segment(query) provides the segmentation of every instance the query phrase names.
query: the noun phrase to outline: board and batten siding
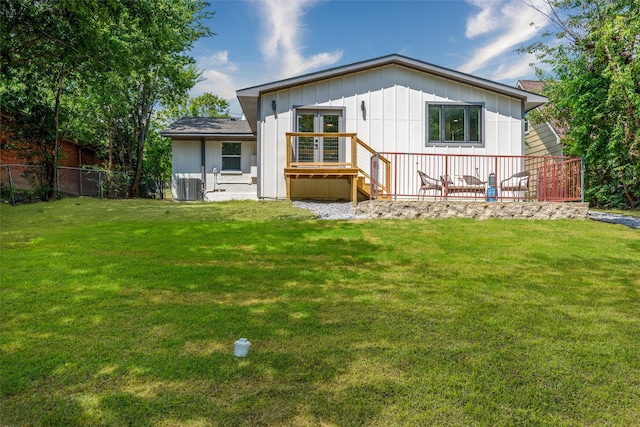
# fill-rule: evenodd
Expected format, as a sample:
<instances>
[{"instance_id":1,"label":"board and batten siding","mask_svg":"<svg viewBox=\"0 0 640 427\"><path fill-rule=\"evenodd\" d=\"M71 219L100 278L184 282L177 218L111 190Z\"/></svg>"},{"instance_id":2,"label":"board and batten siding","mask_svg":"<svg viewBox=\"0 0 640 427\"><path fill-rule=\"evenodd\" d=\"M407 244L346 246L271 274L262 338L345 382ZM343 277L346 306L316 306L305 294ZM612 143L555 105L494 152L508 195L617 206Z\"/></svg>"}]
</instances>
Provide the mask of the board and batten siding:
<instances>
[{"instance_id":1,"label":"board and batten siding","mask_svg":"<svg viewBox=\"0 0 640 427\"><path fill-rule=\"evenodd\" d=\"M358 137L377 151L390 152L459 154L524 155L523 128L523 105L521 100L398 65L392 64L368 70L267 93L260 95L258 128L259 164L259 198L286 198L286 190L283 170L286 164L286 133L294 131L294 109L313 106L344 108L344 131L357 133ZM426 107L428 102L471 102L484 104L483 146L434 146L426 144ZM276 115L272 110L272 100L276 101ZM362 114L361 105L364 100L366 116Z\"/></svg>"}]
</instances>

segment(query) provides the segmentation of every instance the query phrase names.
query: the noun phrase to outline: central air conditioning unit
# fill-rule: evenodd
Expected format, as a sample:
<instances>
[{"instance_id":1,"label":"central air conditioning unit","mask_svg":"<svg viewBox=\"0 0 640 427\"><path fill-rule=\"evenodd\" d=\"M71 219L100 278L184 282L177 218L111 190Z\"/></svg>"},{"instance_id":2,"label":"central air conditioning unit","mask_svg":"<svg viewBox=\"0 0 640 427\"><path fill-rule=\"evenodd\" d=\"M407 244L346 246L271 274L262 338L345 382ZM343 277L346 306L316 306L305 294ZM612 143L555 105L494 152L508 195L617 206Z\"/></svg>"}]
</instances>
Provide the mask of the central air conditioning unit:
<instances>
[{"instance_id":1,"label":"central air conditioning unit","mask_svg":"<svg viewBox=\"0 0 640 427\"><path fill-rule=\"evenodd\" d=\"M179 201L196 201L202 199L202 180L198 178L179 178L177 184L177 196Z\"/></svg>"}]
</instances>

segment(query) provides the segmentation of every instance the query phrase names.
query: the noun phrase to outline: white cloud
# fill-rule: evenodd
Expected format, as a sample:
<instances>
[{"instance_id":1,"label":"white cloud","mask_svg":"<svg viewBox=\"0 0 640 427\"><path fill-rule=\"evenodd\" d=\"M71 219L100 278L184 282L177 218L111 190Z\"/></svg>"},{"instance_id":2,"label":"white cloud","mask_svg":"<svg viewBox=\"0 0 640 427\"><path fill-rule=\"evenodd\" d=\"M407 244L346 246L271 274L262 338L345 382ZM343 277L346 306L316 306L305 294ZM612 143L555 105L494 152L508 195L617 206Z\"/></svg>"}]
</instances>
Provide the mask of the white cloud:
<instances>
[{"instance_id":1,"label":"white cloud","mask_svg":"<svg viewBox=\"0 0 640 427\"><path fill-rule=\"evenodd\" d=\"M197 66L202 72L201 81L196 84L190 91L190 96L195 97L205 93L211 93L227 100L230 105L230 112L232 116L237 116L241 115L241 109L236 98L236 89L243 86L242 82L238 81L240 77L238 72L239 67L229 59L230 55L227 50L223 50L196 57Z\"/></svg>"},{"instance_id":2,"label":"white cloud","mask_svg":"<svg viewBox=\"0 0 640 427\"><path fill-rule=\"evenodd\" d=\"M316 4L318 0L265 0L259 3L262 8L264 23L264 41L261 46L261 52L268 63L279 68L278 77L284 78L305 73L321 67L335 64L342 56L342 51L322 52L305 57L302 52L301 42L304 28L302 20L306 10Z\"/></svg>"},{"instance_id":3,"label":"white cloud","mask_svg":"<svg viewBox=\"0 0 640 427\"><path fill-rule=\"evenodd\" d=\"M479 13L467 21L467 29L466 34L468 38L474 38L480 35L485 35L489 40L484 46L477 48L471 58L458 69L466 73L473 73L483 68L493 60L506 52L511 52L517 47L539 35L548 22L538 11L521 1L505 0L466 0L471 4L482 9ZM548 6L544 0L530 0L533 4L543 10Z\"/></svg>"},{"instance_id":4,"label":"white cloud","mask_svg":"<svg viewBox=\"0 0 640 427\"><path fill-rule=\"evenodd\" d=\"M535 62L535 55L526 54L518 56L515 60L511 60L507 63L501 64L497 68L488 78L492 80L509 84L515 84L515 81L523 79L529 79L533 78L534 72L530 64Z\"/></svg>"},{"instance_id":5,"label":"white cloud","mask_svg":"<svg viewBox=\"0 0 640 427\"><path fill-rule=\"evenodd\" d=\"M214 69L230 71L235 71L239 68L229 60L229 53L226 49L221 51L217 51L206 55L199 56L197 59L197 66L201 69Z\"/></svg>"},{"instance_id":6,"label":"white cloud","mask_svg":"<svg viewBox=\"0 0 640 427\"><path fill-rule=\"evenodd\" d=\"M232 52L225 50L204 53L196 57L197 67L202 70L202 81L196 84L190 92L190 96L194 97L206 92L210 92L229 101L231 114L240 114L241 110L236 98L236 90L263 82L286 78L306 73L335 64L342 56L342 51L320 52L305 56L303 52L304 20L305 12L318 3L327 0L262 0L251 3L259 8L257 16L262 22L261 33L258 40L263 40L260 49L265 62L263 67L249 69L244 66L240 67L232 61Z\"/></svg>"},{"instance_id":7,"label":"white cloud","mask_svg":"<svg viewBox=\"0 0 640 427\"><path fill-rule=\"evenodd\" d=\"M304 56L303 43L305 26L303 20L306 12L316 4L324 0L261 0L251 3L259 8L259 17L264 23L258 38L263 41L260 48L264 62L262 73L270 79L280 79L302 74L335 64L342 56L342 51L318 52ZM246 63L240 67L232 61L233 51L222 50L199 55L196 59L198 68L202 70L202 79L190 92L190 96L195 97L205 92L209 92L228 100L230 104L230 112L239 114L241 110L236 98L236 89L255 85L261 81L255 81L261 73L256 73L256 63L252 64L253 69L249 71Z\"/></svg>"},{"instance_id":8,"label":"white cloud","mask_svg":"<svg viewBox=\"0 0 640 427\"><path fill-rule=\"evenodd\" d=\"M191 96L198 96L206 92L214 94L226 99L234 98L236 95L236 88L233 76L214 69L204 70L202 75L203 79L201 82L197 83L191 91Z\"/></svg>"},{"instance_id":9,"label":"white cloud","mask_svg":"<svg viewBox=\"0 0 640 427\"><path fill-rule=\"evenodd\" d=\"M479 35L493 31L497 28L502 25L500 21L495 18L496 11L500 4L500 0L468 0L468 3L481 8L481 12L471 17L467 20L466 37L473 38Z\"/></svg>"},{"instance_id":10,"label":"white cloud","mask_svg":"<svg viewBox=\"0 0 640 427\"><path fill-rule=\"evenodd\" d=\"M236 97L236 88L244 86L241 84L239 85L234 73L229 74L213 69L203 71L203 80L195 85L190 92L190 97L195 97L207 92L219 96L229 102L229 112L232 117L238 117L242 116L242 110Z\"/></svg>"}]
</instances>

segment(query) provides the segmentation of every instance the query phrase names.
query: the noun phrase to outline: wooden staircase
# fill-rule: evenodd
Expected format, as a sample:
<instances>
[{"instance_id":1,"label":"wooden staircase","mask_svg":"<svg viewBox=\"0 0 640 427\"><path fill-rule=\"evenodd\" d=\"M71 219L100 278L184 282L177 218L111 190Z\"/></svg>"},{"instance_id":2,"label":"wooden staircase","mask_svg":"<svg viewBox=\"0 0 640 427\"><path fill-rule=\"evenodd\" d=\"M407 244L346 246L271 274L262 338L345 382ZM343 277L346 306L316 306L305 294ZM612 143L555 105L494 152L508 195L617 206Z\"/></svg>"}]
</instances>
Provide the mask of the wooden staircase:
<instances>
[{"instance_id":1,"label":"wooden staircase","mask_svg":"<svg viewBox=\"0 0 640 427\"><path fill-rule=\"evenodd\" d=\"M371 166L370 159L378 153L357 137L355 133L292 133L286 133L287 160L284 172L287 190L287 201L291 196L291 180L303 178L312 179L349 179L351 188L351 201L356 205L359 194L369 199L373 197L378 199L383 198L389 198L390 178L390 162L382 156L377 156L375 161L377 166L376 177L372 180L368 170ZM293 137L314 137L349 138L351 142L351 158L349 162L327 162L315 163L294 161L292 157L292 141ZM366 157L366 161L358 160L358 150L363 151L362 157Z\"/></svg>"},{"instance_id":2,"label":"wooden staircase","mask_svg":"<svg viewBox=\"0 0 640 427\"><path fill-rule=\"evenodd\" d=\"M359 194L363 196L367 199L371 199L371 184L369 180L362 175L357 176L357 189ZM381 200L390 200L391 198L386 192L380 191L375 198Z\"/></svg>"},{"instance_id":3,"label":"wooden staircase","mask_svg":"<svg viewBox=\"0 0 640 427\"><path fill-rule=\"evenodd\" d=\"M377 199L390 199L389 193L390 181L390 164L389 160L382 156L378 156L378 161L381 168L383 177L381 181L378 182L375 197ZM372 193L372 181L368 172L359 167L358 170L357 187L358 193L364 196L368 199L371 199ZM356 138L356 144L367 151L372 156L378 154L375 150L358 138Z\"/></svg>"}]
</instances>

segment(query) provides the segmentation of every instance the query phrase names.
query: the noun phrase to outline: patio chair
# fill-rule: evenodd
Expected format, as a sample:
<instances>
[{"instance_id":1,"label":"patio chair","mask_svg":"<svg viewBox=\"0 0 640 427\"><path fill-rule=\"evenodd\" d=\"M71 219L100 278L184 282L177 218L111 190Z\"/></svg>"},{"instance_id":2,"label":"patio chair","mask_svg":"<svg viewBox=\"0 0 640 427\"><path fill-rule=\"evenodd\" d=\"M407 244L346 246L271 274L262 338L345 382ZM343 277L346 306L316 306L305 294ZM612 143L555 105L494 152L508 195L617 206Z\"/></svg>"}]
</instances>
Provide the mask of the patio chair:
<instances>
[{"instance_id":1,"label":"patio chair","mask_svg":"<svg viewBox=\"0 0 640 427\"><path fill-rule=\"evenodd\" d=\"M434 190L439 191L442 197L442 191L443 187L442 186L441 181L430 177L423 172L419 170L417 172L420 178L420 189L418 193L419 198L421 193L424 201L425 194L427 190Z\"/></svg>"},{"instance_id":2,"label":"patio chair","mask_svg":"<svg viewBox=\"0 0 640 427\"><path fill-rule=\"evenodd\" d=\"M515 195L522 191L529 191L529 184L530 172L526 171L522 171L514 174L510 177L502 181L500 185L501 197L505 191L513 192ZM518 198L515 199L518 200Z\"/></svg>"},{"instance_id":3,"label":"patio chair","mask_svg":"<svg viewBox=\"0 0 640 427\"><path fill-rule=\"evenodd\" d=\"M449 193L449 188L450 188L455 185L454 184L453 180L451 179L449 175L442 175L441 174L440 179L441 184L442 182L444 195L447 196Z\"/></svg>"}]
</instances>

